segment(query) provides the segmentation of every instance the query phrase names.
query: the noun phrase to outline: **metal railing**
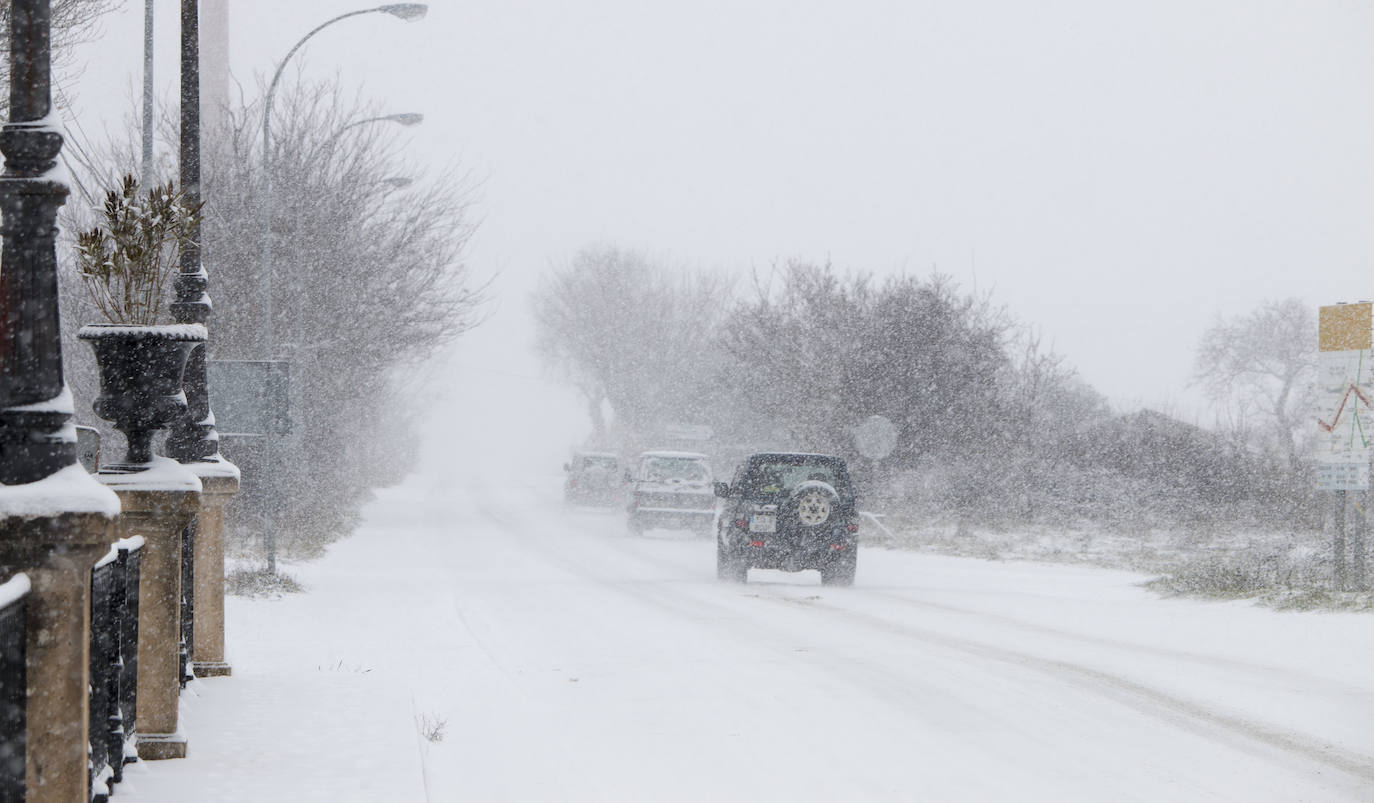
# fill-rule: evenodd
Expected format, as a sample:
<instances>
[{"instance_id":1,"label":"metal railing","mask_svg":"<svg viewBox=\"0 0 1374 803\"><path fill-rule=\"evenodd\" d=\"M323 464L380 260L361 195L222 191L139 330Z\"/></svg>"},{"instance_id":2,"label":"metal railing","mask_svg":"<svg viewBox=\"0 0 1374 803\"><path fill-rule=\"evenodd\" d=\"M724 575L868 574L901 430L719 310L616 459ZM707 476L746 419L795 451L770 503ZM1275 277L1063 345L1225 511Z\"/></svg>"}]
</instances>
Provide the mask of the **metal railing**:
<instances>
[{"instance_id":1,"label":"metal railing","mask_svg":"<svg viewBox=\"0 0 1374 803\"><path fill-rule=\"evenodd\" d=\"M139 641L139 591L142 539L138 537L123 542L126 546L121 550L118 562L122 565L123 583L117 601L124 613L118 624L120 644L120 684L117 698L122 724L120 754L123 758L115 771L115 781L122 780L122 765L137 760L136 746L138 645Z\"/></svg>"},{"instance_id":2,"label":"metal railing","mask_svg":"<svg viewBox=\"0 0 1374 803\"><path fill-rule=\"evenodd\" d=\"M196 531L196 519L192 520L182 531L180 620L179 649L179 675L181 688L184 689L189 681L194 679L192 668L194 657L193 653L194 635L194 554Z\"/></svg>"},{"instance_id":3,"label":"metal railing","mask_svg":"<svg viewBox=\"0 0 1374 803\"><path fill-rule=\"evenodd\" d=\"M89 751L90 795L91 803L105 803L113 791L112 785L122 780L124 764L135 757L136 703L138 637L138 593L142 537L117 541L108 555L95 565L91 574Z\"/></svg>"},{"instance_id":4,"label":"metal railing","mask_svg":"<svg viewBox=\"0 0 1374 803\"><path fill-rule=\"evenodd\" d=\"M26 694L27 682L26 659L27 629L26 601L30 587L27 575L19 574L0 585L0 802L23 801L25 796L26 750Z\"/></svg>"}]
</instances>

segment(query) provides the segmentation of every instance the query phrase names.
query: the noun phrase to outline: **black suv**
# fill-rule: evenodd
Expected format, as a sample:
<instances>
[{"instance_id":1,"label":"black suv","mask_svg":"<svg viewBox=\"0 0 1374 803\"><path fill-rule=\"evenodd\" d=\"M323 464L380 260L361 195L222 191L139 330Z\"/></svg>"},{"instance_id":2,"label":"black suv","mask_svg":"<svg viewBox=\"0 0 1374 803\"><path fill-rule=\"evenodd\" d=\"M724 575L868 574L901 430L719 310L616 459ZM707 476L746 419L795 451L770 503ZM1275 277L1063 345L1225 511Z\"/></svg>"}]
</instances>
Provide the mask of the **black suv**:
<instances>
[{"instance_id":1,"label":"black suv","mask_svg":"<svg viewBox=\"0 0 1374 803\"><path fill-rule=\"evenodd\" d=\"M858 516L854 492L844 460L835 456L793 453L764 453L752 455L737 468L731 483L715 483L715 494L727 500L717 522L717 568L720 579L744 583L750 567L796 571L818 568L824 585L852 585L856 569Z\"/></svg>"}]
</instances>

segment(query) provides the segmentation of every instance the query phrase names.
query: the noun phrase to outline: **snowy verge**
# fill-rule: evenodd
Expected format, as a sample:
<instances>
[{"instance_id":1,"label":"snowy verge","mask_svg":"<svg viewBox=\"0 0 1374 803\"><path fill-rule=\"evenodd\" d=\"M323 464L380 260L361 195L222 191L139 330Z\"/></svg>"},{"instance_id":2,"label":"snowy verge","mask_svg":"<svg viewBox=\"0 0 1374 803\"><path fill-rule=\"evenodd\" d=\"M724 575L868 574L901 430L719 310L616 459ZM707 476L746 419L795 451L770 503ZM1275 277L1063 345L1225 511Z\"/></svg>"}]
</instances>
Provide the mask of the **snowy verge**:
<instances>
[{"instance_id":1,"label":"snowy verge","mask_svg":"<svg viewBox=\"0 0 1374 803\"><path fill-rule=\"evenodd\" d=\"M1316 531L1266 530L1255 528L1226 529L1204 526L1188 529L1130 528L1108 526L1065 528L1042 525L1027 525L1002 529L955 524L915 524L907 521L881 531L867 528L860 531L864 544L914 552L998 561L1008 560L1091 566L1137 572L1154 576L1144 587L1161 595L1216 599L1247 599L1282 610L1319 610L1374 611L1374 592L1333 590L1330 535Z\"/></svg>"}]
</instances>

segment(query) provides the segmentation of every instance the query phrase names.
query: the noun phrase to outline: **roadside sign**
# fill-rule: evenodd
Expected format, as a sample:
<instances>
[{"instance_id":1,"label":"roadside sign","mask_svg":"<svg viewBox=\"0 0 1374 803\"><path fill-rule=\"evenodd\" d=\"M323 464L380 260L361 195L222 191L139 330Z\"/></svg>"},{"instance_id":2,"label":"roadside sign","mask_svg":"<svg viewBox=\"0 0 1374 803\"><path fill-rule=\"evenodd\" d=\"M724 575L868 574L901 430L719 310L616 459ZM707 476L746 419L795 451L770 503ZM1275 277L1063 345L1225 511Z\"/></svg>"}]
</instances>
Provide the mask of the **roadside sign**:
<instances>
[{"instance_id":1,"label":"roadside sign","mask_svg":"<svg viewBox=\"0 0 1374 803\"><path fill-rule=\"evenodd\" d=\"M289 363L284 361L208 360L207 365L207 383L217 429L221 435L278 435L290 433L292 427L289 414Z\"/></svg>"},{"instance_id":2,"label":"roadside sign","mask_svg":"<svg viewBox=\"0 0 1374 803\"><path fill-rule=\"evenodd\" d=\"M1355 491L1366 490L1369 486L1370 472L1368 463L1348 463L1320 462L1317 466L1317 486L1319 490L1334 491Z\"/></svg>"},{"instance_id":3,"label":"roadside sign","mask_svg":"<svg viewBox=\"0 0 1374 803\"><path fill-rule=\"evenodd\" d=\"M1321 307L1319 313L1319 356L1317 387L1318 461L1317 485L1323 491L1365 490L1369 487L1370 461L1374 451L1374 414L1370 411L1374 396L1374 304L1362 302Z\"/></svg>"},{"instance_id":4,"label":"roadside sign","mask_svg":"<svg viewBox=\"0 0 1374 803\"><path fill-rule=\"evenodd\" d=\"M896 426L886 417L879 415L873 415L864 420L854 429L853 434L856 449L864 456L874 460L881 460L889 456L897 445L898 433Z\"/></svg>"},{"instance_id":5,"label":"roadside sign","mask_svg":"<svg viewBox=\"0 0 1374 803\"><path fill-rule=\"evenodd\" d=\"M1374 347L1374 302L1361 302L1352 304L1341 304L1321 307L1319 311L1319 350L1323 352L1357 350L1368 350Z\"/></svg>"}]
</instances>

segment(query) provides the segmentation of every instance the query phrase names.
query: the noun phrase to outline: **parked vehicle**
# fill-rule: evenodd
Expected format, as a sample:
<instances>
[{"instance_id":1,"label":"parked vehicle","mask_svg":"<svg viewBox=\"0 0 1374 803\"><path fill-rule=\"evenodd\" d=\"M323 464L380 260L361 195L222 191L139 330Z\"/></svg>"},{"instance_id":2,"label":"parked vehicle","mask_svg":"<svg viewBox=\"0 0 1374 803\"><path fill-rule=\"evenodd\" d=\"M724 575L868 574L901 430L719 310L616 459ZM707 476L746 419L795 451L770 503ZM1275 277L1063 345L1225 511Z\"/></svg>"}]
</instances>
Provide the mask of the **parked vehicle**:
<instances>
[{"instance_id":1,"label":"parked vehicle","mask_svg":"<svg viewBox=\"0 0 1374 803\"><path fill-rule=\"evenodd\" d=\"M564 485L564 501L570 504L601 506L615 506L622 503L625 493L620 459L616 454L605 452L577 452L564 467L566 474Z\"/></svg>"},{"instance_id":2,"label":"parked vehicle","mask_svg":"<svg viewBox=\"0 0 1374 803\"><path fill-rule=\"evenodd\" d=\"M734 582L746 582L749 567L798 571L817 568L825 585L852 585L856 570L859 521L854 491L844 459L835 456L795 453L764 453L751 455L740 465L730 483L715 483L714 494L726 500L717 525L717 577Z\"/></svg>"},{"instance_id":3,"label":"parked vehicle","mask_svg":"<svg viewBox=\"0 0 1374 803\"><path fill-rule=\"evenodd\" d=\"M628 527L632 533L639 534L650 528L683 529L709 535L715 514L715 500L712 488L712 474L707 457L701 453L672 451L649 451L641 454L629 478L632 483L632 493L628 511Z\"/></svg>"}]
</instances>

